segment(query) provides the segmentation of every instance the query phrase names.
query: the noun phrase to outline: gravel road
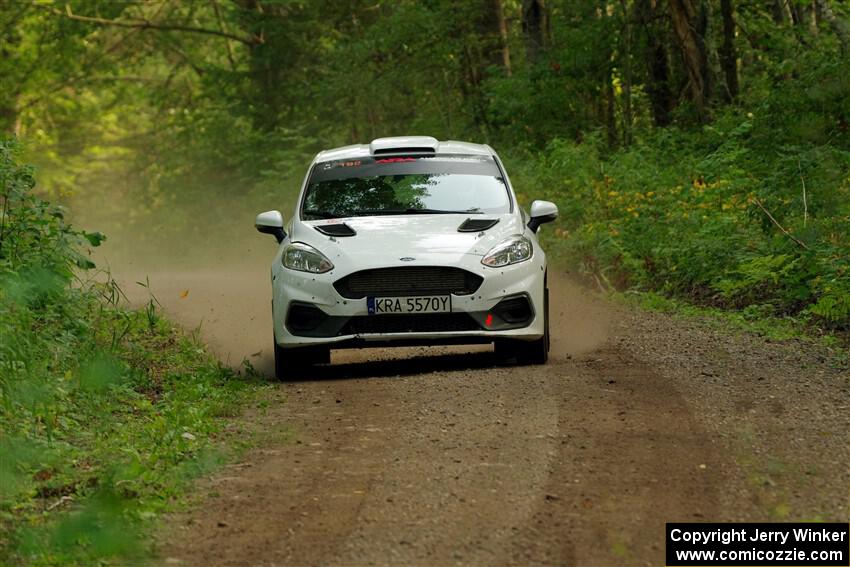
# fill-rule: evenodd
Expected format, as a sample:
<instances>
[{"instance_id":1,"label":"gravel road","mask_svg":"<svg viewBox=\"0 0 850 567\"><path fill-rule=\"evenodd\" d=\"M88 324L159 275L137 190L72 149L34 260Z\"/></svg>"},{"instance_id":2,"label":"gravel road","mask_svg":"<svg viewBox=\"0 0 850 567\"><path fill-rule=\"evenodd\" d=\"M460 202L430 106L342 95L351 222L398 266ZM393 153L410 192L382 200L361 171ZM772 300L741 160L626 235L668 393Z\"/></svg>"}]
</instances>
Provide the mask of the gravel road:
<instances>
[{"instance_id":1,"label":"gravel road","mask_svg":"<svg viewBox=\"0 0 850 567\"><path fill-rule=\"evenodd\" d=\"M553 359L544 367L498 367L488 347L334 352L333 363L302 382L278 385L266 407L233 421L231 430L261 430L271 440L199 485L194 509L174 517L159 547L163 563L180 565L345 566L376 565L663 565L665 521L737 521L848 520L850 444L850 375L830 363L829 353L798 342L777 343L720 330L709 324L613 306L572 286L563 278L553 278ZM198 325L221 359L236 364L245 356L261 370L270 371L268 292L263 274L152 274L153 289L168 311L190 328Z\"/></svg>"}]
</instances>

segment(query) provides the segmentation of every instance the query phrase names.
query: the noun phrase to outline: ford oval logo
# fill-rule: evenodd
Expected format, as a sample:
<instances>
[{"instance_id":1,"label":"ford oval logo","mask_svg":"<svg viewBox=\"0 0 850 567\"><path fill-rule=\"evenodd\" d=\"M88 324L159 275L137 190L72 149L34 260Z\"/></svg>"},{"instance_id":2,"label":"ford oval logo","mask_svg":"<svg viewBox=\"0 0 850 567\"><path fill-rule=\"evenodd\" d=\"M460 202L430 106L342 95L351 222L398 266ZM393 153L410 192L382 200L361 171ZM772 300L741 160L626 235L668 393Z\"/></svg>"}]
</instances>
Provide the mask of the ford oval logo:
<instances>
[{"instance_id":1,"label":"ford oval logo","mask_svg":"<svg viewBox=\"0 0 850 567\"><path fill-rule=\"evenodd\" d=\"M412 257L403 257L399 259L401 260L399 261L410 262L408 261L413 261L416 259Z\"/></svg>"}]
</instances>

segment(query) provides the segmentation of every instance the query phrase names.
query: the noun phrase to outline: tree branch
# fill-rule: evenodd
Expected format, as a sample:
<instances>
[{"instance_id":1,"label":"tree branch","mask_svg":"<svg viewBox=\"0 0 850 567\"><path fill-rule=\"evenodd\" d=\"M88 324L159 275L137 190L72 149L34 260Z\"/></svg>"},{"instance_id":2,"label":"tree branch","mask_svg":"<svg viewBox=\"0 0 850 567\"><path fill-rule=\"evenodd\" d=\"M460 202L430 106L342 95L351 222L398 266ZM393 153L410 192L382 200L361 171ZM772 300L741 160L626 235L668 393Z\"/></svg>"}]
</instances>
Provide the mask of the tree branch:
<instances>
[{"instance_id":1,"label":"tree branch","mask_svg":"<svg viewBox=\"0 0 850 567\"><path fill-rule=\"evenodd\" d=\"M212 5L217 18L218 23L219 27L222 32L226 32L226 29L223 20L220 8L217 0L212 0ZM225 42L227 54L231 69L231 71L236 71L236 65L234 56L232 48L229 40Z\"/></svg>"},{"instance_id":2,"label":"tree branch","mask_svg":"<svg viewBox=\"0 0 850 567\"><path fill-rule=\"evenodd\" d=\"M105 49L97 54L92 60L85 63L82 67L82 71L78 74L69 76L46 90L42 90L40 95L19 106L18 111L20 113L32 107L49 98L55 93L68 86L70 86L85 78L88 72L92 69L106 57L118 48L132 35L139 33L136 29L128 32Z\"/></svg>"},{"instance_id":3,"label":"tree branch","mask_svg":"<svg viewBox=\"0 0 850 567\"><path fill-rule=\"evenodd\" d=\"M786 236L799 246L806 250L809 250L809 247L803 242L795 237L775 219L771 213L767 210L759 199L755 198L753 202L764 212L772 223Z\"/></svg>"},{"instance_id":4,"label":"tree branch","mask_svg":"<svg viewBox=\"0 0 850 567\"><path fill-rule=\"evenodd\" d=\"M224 31L169 23L154 22L144 19L122 20L112 20L103 18L78 15L73 13L69 4L66 3L64 11L48 6L42 6L53 14L65 17L73 20L107 26L112 26L145 30L170 31L205 34L237 41L250 46L263 43L263 38L255 36L245 36L233 34Z\"/></svg>"}]
</instances>

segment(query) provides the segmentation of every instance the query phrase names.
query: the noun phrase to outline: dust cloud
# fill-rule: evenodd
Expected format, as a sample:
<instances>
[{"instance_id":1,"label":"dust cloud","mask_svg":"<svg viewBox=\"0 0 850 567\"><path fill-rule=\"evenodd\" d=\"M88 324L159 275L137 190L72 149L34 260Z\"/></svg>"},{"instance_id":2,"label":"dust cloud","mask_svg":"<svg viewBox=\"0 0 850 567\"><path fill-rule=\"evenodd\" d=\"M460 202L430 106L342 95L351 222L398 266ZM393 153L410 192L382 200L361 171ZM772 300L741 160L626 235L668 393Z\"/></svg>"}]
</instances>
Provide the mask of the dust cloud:
<instances>
[{"instance_id":1,"label":"dust cloud","mask_svg":"<svg viewBox=\"0 0 850 567\"><path fill-rule=\"evenodd\" d=\"M149 280L150 290L167 314L190 331L197 331L226 365L239 366L245 358L259 371L270 376L273 368L272 350L271 289L268 264L274 252L273 240L266 259L237 266L224 265L189 271L175 269L152 271L137 268L128 273L120 271L115 274L131 301L137 305L148 301L150 291L134 282ZM607 338L613 317L609 305L562 274L553 277L550 273L550 307L552 342L551 357L556 360L584 354L601 346ZM383 360L420 356L430 351L437 354L486 351L492 347L437 347L432 349L408 348L334 352L333 362L350 364L379 359Z\"/></svg>"},{"instance_id":2,"label":"dust cloud","mask_svg":"<svg viewBox=\"0 0 850 567\"><path fill-rule=\"evenodd\" d=\"M76 221L87 229L96 228L109 236L104 246L96 251L94 260L118 282L132 305L144 305L153 297L167 315L190 332L197 332L223 363L238 368L246 359L260 372L270 375L273 371L270 264L276 250L274 238L256 232L253 226L254 212L276 208L274 203L254 203L256 211L246 211L214 224L198 221L187 227L184 235L170 227L171 233L166 235L140 235L139 231L101 217L91 221L78 213ZM549 275L552 346L551 357L557 360L582 354L597 348L606 340L612 318L610 306L553 266ZM433 354L451 354L492 350L489 346L408 348L334 351L333 364L355 364L372 360L394 360ZM208 230L198 232L198 223L206 226Z\"/></svg>"},{"instance_id":3,"label":"dust cloud","mask_svg":"<svg viewBox=\"0 0 850 567\"><path fill-rule=\"evenodd\" d=\"M563 271L554 266L549 266L550 305L550 333L552 339L550 357L557 359L582 355L601 347L608 338L616 316L612 307L595 293L581 285Z\"/></svg>"}]
</instances>

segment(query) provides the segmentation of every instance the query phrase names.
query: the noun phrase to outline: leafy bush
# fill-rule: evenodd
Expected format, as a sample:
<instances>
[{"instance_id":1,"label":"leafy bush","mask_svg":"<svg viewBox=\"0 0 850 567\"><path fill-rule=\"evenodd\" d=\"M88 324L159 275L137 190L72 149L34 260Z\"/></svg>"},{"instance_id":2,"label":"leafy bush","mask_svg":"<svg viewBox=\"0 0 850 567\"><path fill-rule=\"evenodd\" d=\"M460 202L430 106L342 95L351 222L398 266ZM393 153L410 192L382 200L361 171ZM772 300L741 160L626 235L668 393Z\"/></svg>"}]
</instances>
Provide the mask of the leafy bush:
<instances>
[{"instance_id":1,"label":"leafy bush","mask_svg":"<svg viewBox=\"0 0 850 567\"><path fill-rule=\"evenodd\" d=\"M850 330L850 177L850 146L840 128L832 133L832 144L812 134L812 141L787 134L784 101L789 98L804 116L806 104L842 112L840 104L824 96L844 97L843 86L829 90L829 76L819 69L765 103L761 117L732 110L698 131L670 128L645 134L630 147L606 154L597 136L579 144L555 140L542 155L513 158L514 181L522 199L547 198L557 202L562 212L560 222L546 235L558 255L566 258L603 284L655 291L709 305L780 316L797 316L824 327Z\"/></svg>"},{"instance_id":2,"label":"leafy bush","mask_svg":"<svg viewBox=\"0 0 850 567\"><path fill-rule=\"evenodd\" d=\"M133 534L178 494L185 480L216 462L213 440L219 425L217 417L232 412L251 386L217 364L197 343L185 336L154 311L128 311L119 306L121 292L109 278L81 279L93 265L81 246L99 244L104 236L77 231L65 223L62 210L35 196L32 169L16 164L16 143L0 142L0 187L3 191L0 249L0 523L0 555L12 563L92 565L111 557L140 558L147 550Z\"/></svg>"}]
</instances>

